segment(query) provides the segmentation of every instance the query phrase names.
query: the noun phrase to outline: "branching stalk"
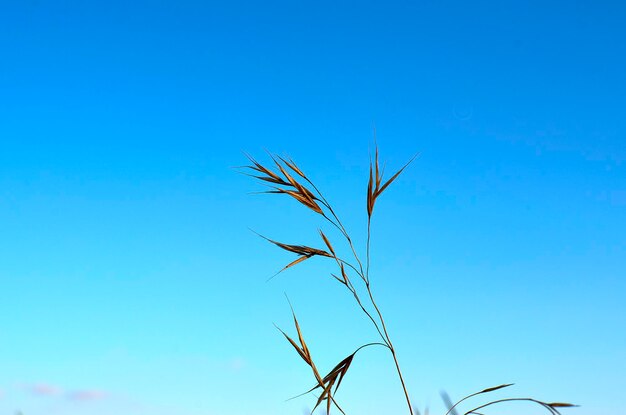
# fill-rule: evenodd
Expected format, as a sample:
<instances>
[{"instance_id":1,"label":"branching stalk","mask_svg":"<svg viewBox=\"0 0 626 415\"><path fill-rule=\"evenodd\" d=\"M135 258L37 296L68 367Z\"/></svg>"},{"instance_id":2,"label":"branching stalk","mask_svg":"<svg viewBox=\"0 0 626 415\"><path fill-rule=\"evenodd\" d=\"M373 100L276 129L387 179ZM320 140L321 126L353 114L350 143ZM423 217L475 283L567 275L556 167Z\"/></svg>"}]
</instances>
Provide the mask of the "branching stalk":
<instances>
[{"instance_id":1,"label":"branching stalk","mask_svg":"<svg viewBox=\"0 0 626 415\"><path fill-rule=\"evenodd\" d=\"M311 367L317 386L304 393L306 394L319 388L323 391L318 397L313 411L324 402L328 414L333 403L342 414L346 414L336 401L334 396L350 366L354 357L361 349L376 345L386 347L391 354L409 410L410 415L414 414L406 384L397 357L397 353L392 342L381 311L374 298L370 281L371 245L371 219L377 199L413 160L415 156L389 179L383 182L383 173L379 168L377 147L374 162L370 159L369 179L367 191L367 236L365 250L365 268L349 234L333 208L318 188L298 167L293 161L270 155L278 171L262 165L247 155L252 164L245 167L253 171L253 174L244 173L270 185L270 190L262 193L269 193L287 195L322 217L338 230L350 249L357 266L339 257L327 236L320 229L320 234L327 249L321 249L303 245L283 243L261 236L268 241L284 250L297 254L297 258L282 268L281 272L312 257L320 257L333 258L340 270L339 276L332 274L352 295L361 310L373 324L382 342L373 342L362 345L341 361L322 378L314 362L292 308L294 323L298 334L297 341L279 329L300 356ZM496 404L515 401L527 401L535 403L543 407L553 415L561 415L557 408L562 408L576 406L565 403L548 403L530 398L509 398L491 401L469 410L463 415L482 415L478 411ZM450 415L459 404L477 395L491 392L513 385L503 384L468 395L450 407L445 415ZM370 304L366 307L349 274L358 276L363 283ZM368 311L373 307L375 313Z\"/></svg>"}]
</instances>

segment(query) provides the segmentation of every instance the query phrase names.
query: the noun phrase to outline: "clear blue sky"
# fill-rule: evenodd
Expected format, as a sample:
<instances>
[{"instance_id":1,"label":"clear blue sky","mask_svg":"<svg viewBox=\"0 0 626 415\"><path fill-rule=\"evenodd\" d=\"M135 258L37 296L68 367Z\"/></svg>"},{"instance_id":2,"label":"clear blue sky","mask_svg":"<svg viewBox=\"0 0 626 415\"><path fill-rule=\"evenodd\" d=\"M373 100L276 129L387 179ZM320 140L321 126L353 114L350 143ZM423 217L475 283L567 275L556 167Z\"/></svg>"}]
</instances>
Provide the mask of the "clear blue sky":
<instances>
[{"instance_id":1,"label":"clear blue sky","mask_svg":"<svg viewBox=\"0 0 626 415\"><path fill-rule=\"evenodd\" d=\"M374 216L372 281L416 405L442 413L438 390L446 389L453 398L499 383L517 382L510 394L581 403L571 414L592 415L623 412L626 371L626 10L623 2L392 2L262 1L7 1L0 6L0 413L34 415L266 415L301 414L313 398L283 401L312 385L309 371L271 323L294 333L283 291L288 293L320 367L326 371L360 344L377 338L343 290L327 274L331 266L312 259L266 283L266 279L293 257L268 245L247 228L286 242L318 244L316 217L283 197L249 195L260 187L230 167L245 163L244 150L267 162L264 149L292 156L319 184L351 230L359 250L364 249L367 166L375 123L382 157L393 171L419 150L421 155L380 199ZM337 397L351 414L405 413L403 398L387 353L371 348L356 358ZM506 414L521 415L530 407L519 405Z\"/></svg>"}]
</instances>

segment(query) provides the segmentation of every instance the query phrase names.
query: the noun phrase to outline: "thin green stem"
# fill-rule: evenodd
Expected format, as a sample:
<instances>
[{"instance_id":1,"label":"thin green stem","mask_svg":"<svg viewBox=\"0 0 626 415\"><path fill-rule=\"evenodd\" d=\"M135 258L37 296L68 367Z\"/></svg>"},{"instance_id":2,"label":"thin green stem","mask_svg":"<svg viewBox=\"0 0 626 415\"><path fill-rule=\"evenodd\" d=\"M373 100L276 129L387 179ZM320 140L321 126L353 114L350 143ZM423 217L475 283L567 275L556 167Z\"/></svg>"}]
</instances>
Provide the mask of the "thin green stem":
<instances>
[{"instance_id":1,"label":"thin green stem","mask_svg":"<svg viewBox=\"0 0 626 415\"><path fill-rule=\"evenodd\" d=\"M386 338L386 342L388 343L390 352L391 352L402 387L409 409L411 415L413 415L413 410L408 393L404 379L398 362L395 350L389 336L384 320L380 311L373 297L370 287L369 283L367 283L367 289L371 303L372 303L376 311L381 322L382 327Z\"/></svg>"},{"instance_id":2,"label":"thin green stem","mask_svg":"<svg viewBox=\"0 0 626 415\"><path fill-rule=\"evenodd\" d=\"M379 345L388 348L390 347L386 344L378 342L373 342L361 346L355 350L356 351L352 354L355 354L363 348L375 345Z\"/></svg>"},{"instance_id":3,"label":"thin green stem","mask_svg":"<svg viewBox=\"0 0 626 415\"><path fill-rule=\"evenodd\" d=\"M369 284L369 280L370 258L370 251L371 229L371 217L368 217L367 230L366 254L366 268L365 279Z\"/></svg>"},{"instance_id":4,"label":"thin green stem","mask_svg":"<svg viewBox=\"0 0 626 415\"><path fill-rule=\"evenodd\" d=\"M506 402L519 401L523 401L532 402L544 407L546 409L552 414L557 415L561 413L546 403L532 398L507 398L493 401L474 408L464 413L466 415L473 413L479 410L495 404Z\"/></svg>"},{"instance_id":5,"label":"thin green stem","mask_svg":"<svg viewBox=\"0 0 626 415\"><path fill-rule=\"evenodd\" d=\"M374 299L369 280L370 249L371 223L371 216L368 216L367 233L366 255L367 265L367 273L364 279L366 284L366 288L371 302L377 313L382 326L389 349L392 355L407 403L411 415L413 415L413 409L403 376L397 358L395 350L389 336L382 314Z\"/></svg>"}]
</instances>

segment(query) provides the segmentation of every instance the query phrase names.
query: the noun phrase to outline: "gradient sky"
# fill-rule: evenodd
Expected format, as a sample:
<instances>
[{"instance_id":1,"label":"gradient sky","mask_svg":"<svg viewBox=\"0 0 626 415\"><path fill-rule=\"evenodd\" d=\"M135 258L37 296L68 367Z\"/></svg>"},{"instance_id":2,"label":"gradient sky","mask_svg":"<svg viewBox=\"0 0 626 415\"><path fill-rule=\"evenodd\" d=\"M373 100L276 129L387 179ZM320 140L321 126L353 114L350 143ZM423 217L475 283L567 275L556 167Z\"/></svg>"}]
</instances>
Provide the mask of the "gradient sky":
<instances>
[{"instance_id":1,"label":"gradient sky","mask_svg":"<svg viewBox=\"0 0 626 415\"><path fill-rule=\"evenodd\" d=\"M295 334L283 292L288 293L319 366L326 371L359 345L377 338L347 294L328 275L329 263L310 260L266 283L266 279L294 257L257 238L248 228L284 242L320 245L316 231L321 225L335 241L338 237L312 214L286 198L249 194L262 188L232 168L245 163L244 150L267 162L264 149L293 157L332 201L362 252L364 245L367 171L375 124L382 157L392 172L418 151L420 156L378 201L373 222L372 288L386 317L414 403L443 414L438 391L445 389L454 399L497 383L516 382L509 394L582 404L566 414L592 415L622 412L626 373L626 9L624 2L580 2L321 1L1 1L0 10L0 414L51 415L297 415L313 404L313 397L284 401L312 386L309 371L271 323ZM405 414L403 397L388 354L371 347L356 358L337 397L349 414ZM517 405L502 414L527 415L528 406Z\"/></svg>"}]
</instances>

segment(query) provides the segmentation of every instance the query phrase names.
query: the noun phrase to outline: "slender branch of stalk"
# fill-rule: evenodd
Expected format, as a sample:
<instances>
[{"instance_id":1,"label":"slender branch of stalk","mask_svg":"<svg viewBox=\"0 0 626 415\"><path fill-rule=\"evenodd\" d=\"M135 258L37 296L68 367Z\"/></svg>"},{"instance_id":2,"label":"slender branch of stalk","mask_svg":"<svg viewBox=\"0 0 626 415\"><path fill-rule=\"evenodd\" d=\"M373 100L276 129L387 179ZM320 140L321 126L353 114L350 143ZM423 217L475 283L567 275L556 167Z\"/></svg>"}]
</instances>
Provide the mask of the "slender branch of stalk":
<instances>
[{"instance_id":1,"label":"slender branch of stalk","mask_svg":"<svg viewBox=\"0 0 626 415\"><path fill-rule=\"evenodd\" d=\"M355 354L362 349L366 347L377 345L388 347L388 345L383 343L376 342L372 342L361 346L357 348L353 354Z\"/></svg>"},{"instance_id":2,"label":"slender branch of stalk","mask_svg":"<svg viewBox=\"0 0 626 415\"><path fill-rule=\"evenodd\" d=\"M326 199L321 192L317 187L311 180L306 177L303 177L312 187L317 193L320 197L321 202L329 211L333 217L335 219L336 223L324 214L322 212L322 216L323 216L336 227L337 227L346 239L351 249L352 253L358 264L360 269L359 275L365 280L364 273L362 264L357 254L351 239L345 228L340 220L332 208L330 204Z\"/></svg>"},{"instance_id":3,"label":"slender branch of stalk","mask_svg":"<svg viewBox=\"0 0 626 415\"><path fill-rule=\"evenodd\" d=\"M365 276L366 282L369 282L370 257L370 250L371 228L371 217L368 217L367 232L366 253L366 271Z\"/></svg>"},{"instance_id":4,"label":"slender branch of stalk","mask_svg":"<svg viewBox=\"0 0 626 415\"><path fill-rule=\"evenodd\" d=\"M322 202L329 210L337 222L336 223L323 213L322 215L340 231L347 241L350 248L354 257L358 264L359 268L357 273L365 282L366 279L364 271L363 266L350 237L345 228L332 209L331 206L324 201Z\"/></svg>"},{"instance_id":5,"label":"slender branch of stalk","mask_svg":"<svg viewBox=\"0 0 626 415\"><path fill-rule=\"evenodd\" d=\"M345 279L346 281L344 284L352 294L358 304L362 310L367 316L371 321L375 327L381 338L385 344L385 346L389 347L386 339L381 330L379 326L371 314L367 310L362 303L355 288L350 279L346 275ZM335 256L334 258L341 269L342 264L345 264L351 267L358 275L358 270L353 266L345 261Z\"/></svg>"},{"instance_id":6,"label":"slender branch of stalk","mask_svg":"<svg viewBox=\"0 0 626 415\"><path fill-rule=\"evenodd\" d=\"M388 338L385 338L378 325L370 313L366 310L356 292L356 291L353 286L348 288L352 293L358 304L374 325L381 338L387 347L391 349L391 346L388 341Z\"/></svg>"},{"instance_id":7,"label":"slender branch of stalk","mask_svg":"<svg viewBox=\"0 0 626 415\"><path fill-rule=\"evenodd\" d=\"M347 266L357 273L357 276L358 274L360 278L362 278L361 274L360 274L358 269L348 262L344 260L338 258L341 263Z\"/></svg>"},{"instance_id":8,"label":"slender branch of stalk","mask_svg":"<svg viewBox=\"0 0 626 415\"><path fill-rule=\"evenodd\" d=\"M398 362L396 354L395 349L389 337L384 320L380 311L374 300L368 282L367 290L369 294L370 299L376 310L381 321L382 325L386 338L386 342L388 343L390 352L391 352L396 368L403 390L411 415L413 415L413 410L408 393L404 379Z\"/></svg>"},{"instance_id":9,"label":"slender branch of stalk","mask_svg":"<svg viewBox=\"0 0 626 415\"><path fill-rule=\"evenodd\" d=\"M392 355L396 368L411 415L413 415L413 410L405 383L394 348L389 336L382 314L373 297L369 280L369 275L366 275L364 279L365 281L366 287L370 300L376 311L380 320L386 338L386 342L389 346L389 349ZM369 274L370 253L370 238L371 220L371 216L368 216L368 230L367 245L366 249L367 257L366 259L368 272Z\"/></svg>"}]
</instances>

